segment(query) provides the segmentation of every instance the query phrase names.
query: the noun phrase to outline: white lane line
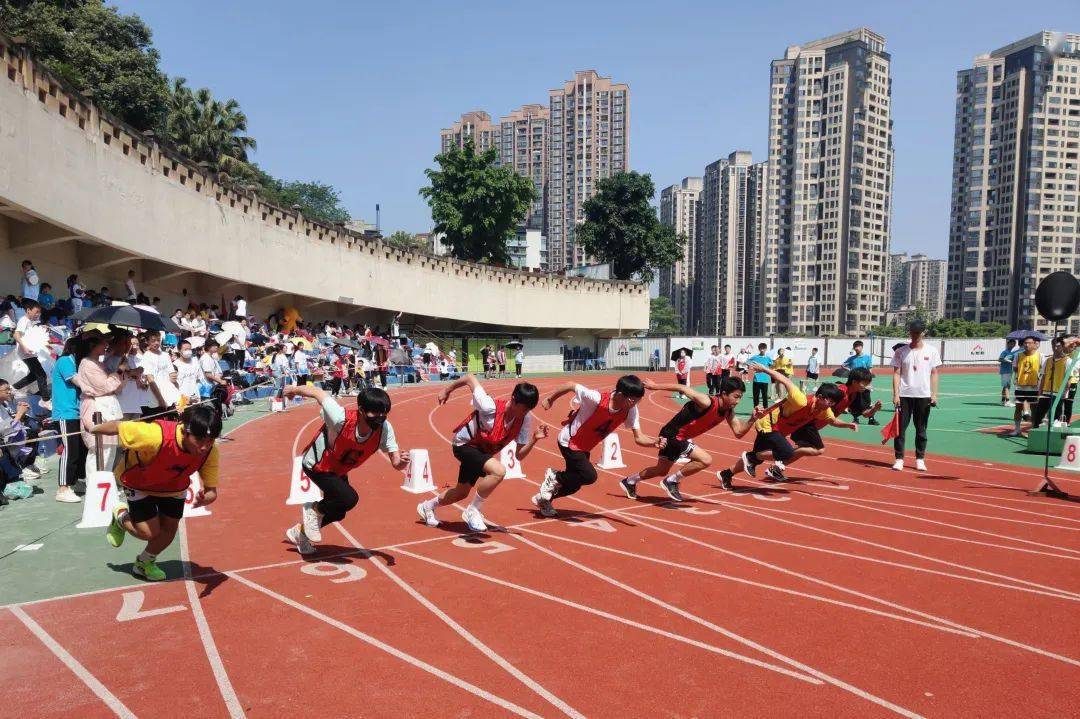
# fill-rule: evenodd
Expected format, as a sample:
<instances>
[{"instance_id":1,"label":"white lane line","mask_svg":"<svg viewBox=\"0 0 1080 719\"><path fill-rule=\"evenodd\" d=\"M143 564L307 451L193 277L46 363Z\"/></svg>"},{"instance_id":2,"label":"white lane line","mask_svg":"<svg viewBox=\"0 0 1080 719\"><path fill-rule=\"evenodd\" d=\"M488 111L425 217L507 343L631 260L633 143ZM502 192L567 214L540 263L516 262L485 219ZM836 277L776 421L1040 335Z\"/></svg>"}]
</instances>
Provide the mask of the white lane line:
<instances>
[{"instance_id":1,"label":"white lane line","mask_svg":"<svg viewBox=\"0 0 1080 719\"><path fill-rule=\"evenodd\" d=\"M820 685L822 681L798 672L720 648L691 638L642 623L525 586L438 560L406 550L397 550L398 553L482 580L513 589L625 625L717 654L785 675L811 684Z\"/></svg>"},{"instance_id":2,"label":"white lane line","mask_svg":"<svg viewBox=\"0 0 1080 719\"><path fill-rule=\"evenodd\" d=\"M519 534L512 534L513 538L575 568L610 584L637 597L667 610L690 621L698 624L773 658L803 671L812 676L870 702L878 705L910 719L917 719L920 715L798 661L779 652L700 617L622 582L601 572L562 555Z\"/></svg>"},{"instance_id":3,"label":"white lane line","mask_svg":"<svg viewBox=\"0 0 1080 719\"><path fill-rule=\"evenodd\" d=\"M963 570L1005 581L1018 583L1080 601L1080 594L1068 590L1023 579L946 560L857 537L771 515L754 509L732 503L718 503L736 510L776 522L798 527L822 534L888 551Z\"/></svg>"},{"instance_id":4,"label":"white lane line","mask_svg":"<svg viewBox=\"0 0 1080 719\"><path fill-rule=\"evenodd\" d=\"M238 574L227 572L227 576L286 605L323 622L394 657L491 703L517 715L531 719L543 719L539 715L485 690L381 641L367 634L314 609L275 592Z\"/></svg>"},{"instance_id":5,"label":"white lane line","mask_svg":"<svg viewBox=\"0 0 1080 719\"><path fill-rule=\"evenodd\" d=\"M373 565L475 648L504 670L565 715L574 719L585 719L585 716L520 670L509 661L493 650L395 573L371 555L340 522L334 522L335 526L354 547L365 552Z\"/></svg>"},{"instance_id":6,"label":"white lane line","mask_svg":"<svg viewBox=\"0 0 1080 719\"><path fill-rule=\"evenodd\" d=\"M181 520L179 534L181 562L183 567L186 591L201 641L220 693L230 715L234 719L246 716L224 665L212 634L192 577L185 520Z\"/></svg>"},{"instance_id":7,"label":"white lane line","mask_svg":"<svg viewBox=\"0 0 1080 719\"><path fill-rule=\"evenodd\" d=\"M908 529L887 525L882 525L846 519L829 515L798 512L770 507L760 507L762 510L775 513L852 525L887 531L958 542L1068 560L1080 561L1080 557L1041 551L1019 547ZM857 500L845 500L817 495L810 495L816 498L855 506L860 508L933 523L948 527L953 527L963 531L967 529L947 523L921 519L913 516L889 511L863 505ZM986 534L1000 538L1025 543L1030 542L1012 537L974 530L981 534ZM1065 548L1054 547L1063 551L1076 551Z\"/></svg>"},{"instance_id":8,"label":"white lane line","mask_svg":"<svg viewBox=\"0 0 1080 719\"><path fill-rule=\"evenodd\" d=\"M903 622L921 626L947 633L955 634L971 638L978 638L977 634L964 630L957 629L937 623L925 622L910 617L883 611L823 596L751 580L669 560L622 550L607 546L583 541L526 528L522 531L556 540L588 547L599 550L680 569L749 586L817 601Z\"/></svg>"},{"instance_id":9,"label":"white lane line","mask_svg":"<svg viewBox=\"0 0 1080 719\"><path fill-rule=\"evenodd\" d=\"M20 607L8 607L12 614L16 617L115 714L123 719L136 719L136 715L132 712L99 680L65 649Z\"/></svg>"}]
</instances>

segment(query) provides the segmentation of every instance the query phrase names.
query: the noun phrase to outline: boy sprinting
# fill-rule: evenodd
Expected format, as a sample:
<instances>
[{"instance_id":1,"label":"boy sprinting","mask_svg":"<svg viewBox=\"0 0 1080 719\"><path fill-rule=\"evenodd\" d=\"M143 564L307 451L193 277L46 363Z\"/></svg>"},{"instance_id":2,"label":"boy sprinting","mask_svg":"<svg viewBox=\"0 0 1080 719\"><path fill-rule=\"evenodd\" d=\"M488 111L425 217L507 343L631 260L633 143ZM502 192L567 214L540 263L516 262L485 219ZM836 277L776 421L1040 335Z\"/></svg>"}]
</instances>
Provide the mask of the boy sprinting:
<instances>
[{"instance_id":1,"label":"boy sprinting","mask_svg":"<svg viewBox=\"0 0 1080 719\"><path fill-rule=\"evenodd\" d=\"M402 470L408 465L408 452L399 449L393 428L387 419L391 406L391 399L384 389L369 387L359 390L356 409L345 409L327 392L313 385L287 386L284 391L285 398L302 397L314 399L319 403L323 423L305 449L302 458L301 471L321 490L323 497L320 501L303 503L300 522L285 530L286 539L296 546L298 554L308 555L317 551L313 543L321 541L321 527L342 520L358 503L358 494L348 481L348 474L380 451L384 452L395 469Z\"/></svg>"},{"instance_id":2,"label":"boy sprinting","mask_svg":"<svg viewBox=\"0 0 1080 719\"><path fill-rule=\"evenodd\" d=\"M123 453L114 470L121 501L116 507L105 537L111 546L120 547L128 533L148 543L133 564L132 573L151 581L163 581L167 575L156 563L156 557L172 543L183 515L185 498L193 473L199 472L204 487L194 499L193 508L205 506L217 501L219 472L218 451L214 441L221 435L221 416L210 405L194 405L184 410L181 423L165 419L152 422L114 420L94 426L90 432L96 435L116 436Z\"/></svg>"},{"instance_id":3,"label":"boy sprinting","mask_svg":"<svg viewBox=\"0 0 1080 719\"><path fill-rule=\"evenodd\" d=\"M761 410L755 409L750 421L739 420L733 412L745 391L745 385L739 378L729 377L721 382L719 393L713 398L681 385L658 384L647 379L642 382L647 390L679 392L690 400L679 411L659 432L659 438L666 441L661 444L657 464L621 480L620 484L629 499L637 499L636 484L641 480L659 476L664 476L661 484L665 492L675 501L684 501L678 487L681 480L711 466L712 455L693 443L693 439L725 421L729 424L736 438L741 438L751 429L753 420L761 416ZM689 458L689 462L673 474L668 473L681 457Z\"/></svg>"},{"instance_id":4,"label":"boy sprinting","mask_svg":"<svg viewBox=\"0 0 1080 719\"><path fill-rule=\"evenodd\" d=\"M539 392L535 386L524 381L515 386L510 399L495 400L488 395L479 381L471 374L466 374L443 389L437 398L440 405L445 404L455 389L466 386L471 388L473 411L465 420L456 426L453 441L453 454L460 463L457 484L438 497L417 504L417 512L428 526L438 526L439 521L435 514L436 507L449 505L465 499L475 484L476 494L461 516L471 531L482 532L488 530L481 509L484 502L501 482L506 473L498 455L503 448L512 441L518 442L517 457L522 460L531 452L537 441L548 436L547 426L543 424L533 432L531 411L538 404Z\"/></svg>"},{"instance_id":5,"label":"boy sprinting","mask_svg":"<svg viewBox=\"0 0 1080 719\"><path fill-rule=\"evenodd\" d=\"M829 425L857 430L855 422L839 422L831 410L844 396L843 390L831 383L824 383L809 397L787 378L771 369L751 363L751 369L765 373L785 385L788 393L782 401L771 407L756 421L757 435L751 450L743 453L732 469L722 470L719 475L724 489L732 490L734 476L745 470L751 476L755 476L758 464L771 460L789 465L804 456L817 456L824 453L824 446L818 427ZM773 481L787 481L782 468L774 466L766 472Z\"/></svg>"},{"instance_id":6,"label":"boy sprinting","mask_svg":"<svg viewBox=\"0 0 1080 719\"><path fill-rule=\"evenodd\" d=\"M574 495L582 486L594 484L598 476L590 458L590 451L620 426L632 430L636 445L650 447L662 446L657 440L641 433L637 405L646 390L641 380L633 375L625 375L618 380L614 390L602 393L575 383L566 383L543 400L542 407L548 411L556 401L565 394L574 393L579 403L578 408L572 412L558 435L558 446L566 464L565 470L557 472L547 468L539 493L531 499L544 517L556 517L557 513L552 504L554 498Z\"/></svg>"},{"instance_id":7,"label":"boy sprinting","mask_svg":"<svg viewBox=\"0 0 1080 719\"><path fill-rule=\"evenodd\" d=\"M843 393L843 398L832 407L833 414L838 417L842 416L845 411L850 412L856 425L860 417L866 417L870 424L877 425L878 423L874 416L881 408L883 404L880 400L870 405L866 404L870 385L874 377L870 370L860 367L850 371L844 384L836 385Z\"/></svg>"}]
</instances>

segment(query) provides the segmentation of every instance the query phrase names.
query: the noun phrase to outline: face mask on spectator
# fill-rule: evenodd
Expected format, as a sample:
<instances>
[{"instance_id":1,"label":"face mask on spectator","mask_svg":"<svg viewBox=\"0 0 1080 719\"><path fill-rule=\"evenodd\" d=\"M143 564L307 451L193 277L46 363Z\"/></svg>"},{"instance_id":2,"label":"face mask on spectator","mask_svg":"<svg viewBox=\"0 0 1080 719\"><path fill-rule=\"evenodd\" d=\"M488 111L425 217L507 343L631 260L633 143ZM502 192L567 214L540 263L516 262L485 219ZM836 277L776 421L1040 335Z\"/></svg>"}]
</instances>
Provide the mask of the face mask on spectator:
<instances>
[{"instance_id":1,"label":"face mask on spectator","mask_svg":"<svg viewBox=\"0 0 1080 719\"><path fill-rule=\"evenodd\" d=\"M185 349L181 351L181 356L185 359L190 359L192 356L192 350L188 349Z\"/></svg>"}]
</instances>

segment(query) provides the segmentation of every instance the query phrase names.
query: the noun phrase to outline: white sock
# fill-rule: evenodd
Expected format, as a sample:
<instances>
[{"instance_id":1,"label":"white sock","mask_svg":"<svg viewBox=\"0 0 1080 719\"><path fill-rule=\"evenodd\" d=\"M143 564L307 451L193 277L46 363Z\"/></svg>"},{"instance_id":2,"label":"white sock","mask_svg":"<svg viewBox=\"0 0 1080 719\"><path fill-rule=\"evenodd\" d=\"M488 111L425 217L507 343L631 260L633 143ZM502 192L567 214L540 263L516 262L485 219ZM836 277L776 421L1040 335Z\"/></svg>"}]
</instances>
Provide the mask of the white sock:
<instances>
[{"instance_id":1,"label":"white sock","mask_svg":"<svg viewBox=\"0 0 1080 719\"><path fill-rule=\"evenodd\" d=\"M683 477L682 471L677 471L676 473L668 476L664 481L678 483Z\"/></svg>"},{"instance_id":2,"label":"white sock","mask_svg":"<svg viewBox=\"0 0 1080 719\"><path fill-rule=\"evenodd\" d=\"M423 503L426 508L433 511L437 508L439 501L439 497L434 497L434 498L427 500Z\"/></svg>"},{"instance_id":3,"label":"white sock","mask_svg":"<svg viewBox=\"0 0 1080 719\"><path fill-rule=\"evenodd\" d=\"M484 501L484 498L477 493L474 496L469 506L479 511L481 508Z\"/></svg>"},{"instance_id":4,"label":"white sock","mask_svg":"<svg viewBox=\"0 0 1080 719\"><path fill-rule=\"evenodd\" d=\"M634 475L627 477L625 481L629 484L634 485L639 481L640 481L641 477L640 473L635 473Z\"/></svg>"},{"instance_id":5,"label":"white sock","mask_svg":"<svg viewBox=\"0 0 1080 719\"><path fill-rule=\"evenodd\" d=\"M149 553L147 550L143 550L138 556L137 559L142 562L153 561L155 560L157 555Z\"/></svg>"}]
</instances>

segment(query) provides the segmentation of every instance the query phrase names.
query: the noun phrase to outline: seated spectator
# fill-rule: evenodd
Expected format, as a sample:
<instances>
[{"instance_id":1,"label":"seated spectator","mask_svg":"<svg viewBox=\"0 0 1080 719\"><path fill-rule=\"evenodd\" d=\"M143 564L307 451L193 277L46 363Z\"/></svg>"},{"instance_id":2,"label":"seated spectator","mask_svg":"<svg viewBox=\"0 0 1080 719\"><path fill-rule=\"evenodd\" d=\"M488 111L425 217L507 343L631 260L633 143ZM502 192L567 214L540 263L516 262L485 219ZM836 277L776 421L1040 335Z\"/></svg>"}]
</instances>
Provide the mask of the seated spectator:
<instances>
[{"instance_id":1,"label":"seated spectator","mask_svg":"<svg viewBox=\"0 0 1080 719\"><path fill-rule=\"evenodd\" d=\"M39 425L35 422L33 426L28 403L15 401L13 387L5 380L0 379L0 442L6 445L0 452L0 471L3 475L0 485L25 480L35 481L41 477L41 472L34 464L38 455L40 443L14 444L37 438Z\"/></svg>"}]
</instances>

